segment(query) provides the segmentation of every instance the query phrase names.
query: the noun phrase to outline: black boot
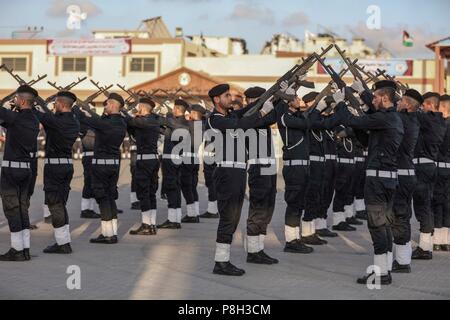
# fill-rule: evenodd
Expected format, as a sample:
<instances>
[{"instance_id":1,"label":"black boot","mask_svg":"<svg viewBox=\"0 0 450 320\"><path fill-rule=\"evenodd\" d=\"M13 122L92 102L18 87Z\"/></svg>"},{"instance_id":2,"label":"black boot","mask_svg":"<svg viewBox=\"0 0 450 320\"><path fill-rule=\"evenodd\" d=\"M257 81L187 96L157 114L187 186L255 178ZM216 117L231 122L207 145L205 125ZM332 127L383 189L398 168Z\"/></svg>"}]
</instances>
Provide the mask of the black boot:
<instances>
[{"instance_id":1,"label":"black boot","mask_svg":"<svg viewBox=\"0 0 450 320\"><path fill-rule=\"evenodd\" d=\"M200 220L198 216L192 217L186 215L186 216L182 218L181 222L184 223L200 223Z\"/></svg>"},{"instance_id":2,"label":"black boot","mask_svg":"<svg viewBox=\"0 0 450 320\"><path fill-rule=\"evenodd\" d=\"M231 276L241 276L246 273L243 269L239 269L229 262L215 262L215 264L213 272L215 274Z\"/></svg>"},{"instance_id":3,"label":"black boot","mask_svg":"<svg viewBox=\"0 0 450 320\"><path fill-rule=\"evenodd\" d=\"M248 253L247 258L247 263L260 264L265 264L269 265L273 264L272 260L267 258L259 252L255 253Z\"/></svg>"},{"instance_id":4,"label":"black boot","mask_svg":"<svg viewBox=\"0 0 450 320\"><path fill-rule=\"evenodd\" d=\"M138 201L134 202L131 204L131 209L134 210L140 210L140 202Z\"/></svg>"},{"instance_id":5,"label":"black boot","mask_svg":"<svg viewBox=\"0 0 450 320\"><path fill-rule=\"evenodd\" d=\"M361 211L357 211L355 215L356 218L362 220L368 220L368 218L367 211L365 210Z\"/></svg>"},{"instance_id":6,"label":"black boot","mask_svg":"<svg viewBox=\"0 0 450 320\"><path fill-rule=\"evenodd\" d=\"M136 230L130 230L130 235L156 235L156 228L152 228L152 226L145 224L141 224L141 226Z\"/></svg>"},{"instance_id":7,"label":"black boot","mask_svg":"<svg viewBox=\"0 0 450 320\"><path fill-rule=\"evenodd\" d=\"M445 245L440 245L441 249L440 247L441 251L449 252L450 250L450 245L448 244L443 244Z\"/></svg>"},{"instance_id":8,"label":"black boot","mask_svg":"<svg viewBox=\"0 0 450 320\"><path fill-rule=\"evenodd\" d=\"M356 217L349 217L351 218L346 218L346 222L350 225L363 225L363 222L358 220Z\"/></svg>"},{"instance_id":9,"label":"black boot","mask_svg":"<svg viewBox=\"0 0 450 320\"><path fill-rule=\"evenodd\" d=\"M162 224L157 226L157 228L162 229L181 229L181 225L180 223L172 222L168 220L167 220Z\"/></svg>"},{"instance_id":10,"label":"black boot","mask_svg":"<svg viewBox=\"0 0 450 320\"><path fill-rule=\"evenodd\" d=\"M219 218L219 214L218 213L216 214L211 213L207 212L206 212L198 217L201 217L199 218L213 219L217 219Z\"/></svg>"},{"instance_id":11,"label":"black boot","mask_svg":"<svg viewBox=\"0 0 450 320\"><path fill-rule=\"evenodd\" d=\"M313 252L313 248L307 246L298 239L290 242L286 242L284 249L284 252L293 253L295 253L308 254Z\"/></svg>"},{"instance_id":12,"label":"black boot","mask_svg":"<svg viewBox=\"0 0 450 320\"><path fill-rule=\"evenodd\" d=\"M161 193L160 198L162 200L167 200L167 195L165 193Z\"/></svg>"},{"instance_id":13,"label":"black boot","mask_svg":"<svg viewBox=\"0 0 450 320\"><path fill-rule=\"evenodd\" d=\"M106 237L101 234L96 238L90 239L90 243L105 244L114 244L118 243L118 241L117 236L107 237Z\"/></svg>"},{"instance_id":14,"label":"black boot","mask_svg":"<svg viewBox=\"0 0 450 320\"><path fill-rule=\"evenodd\" d=\"M411 273L411 268L410 264L404 265L399 264L396 260L394 260L392 266L392 273Z\"/></svg>"},{"instance_id":15,"label":"black boot","mask_svg":"<svg viewBox=\"0 0 450 320\"><path fill-rule=\"evenodd\" d=\"M117 213L119 214L123 214L124 211L120 209L117 209Z\"/></svg>"},{"instance_id":16,"label":"black boot","mask_svg":"<svg viewBox=\"0 0 450 320\"><path fill-rule=\"evenodd\" d=\"M44 218L44 223L48 224L52 224L52 216L51 215L49 216Z\"/></svg>"},{"instance_id":17,"label":"black boot","mask_svg":"<svg viewBox=\"0 0 450 320\"><path fill-rule=\"evenodd\" d=\"M13 248L11 248L8 252L2 255L0 255L0 261L26 261L26 258L23 251L18 251Z\"/></svg>"},{"instance_id":18,"label":"black boot","mask_svg":"<svg viewBox=\"0 0 450 320\"><path fill-rule=\"evenodd\" d=\"M356 228L351 226L346 222L341 222L337 225L332 227L332 230L339 231L356 231Z\"/></svg>"},{"instance_id":19,"label":"black boot","mask_svg":"<svg viewBox=\"0 0 450 320\"><path fill-rule=\"evenodd\" d=\"M301 242L308 245L323 245L329 243L325 240L321 239L316 235L318 234L313 234L313 235L305 237L302 237Z\"/></svg>"},{"instance_id":20,"label":"black boot","mask_svg":"<svg viewBox=\"0 0 450 320\"><path fill-rule=\"evenodd\" d=\"M432 258L432 252L430 251L425 251L419 247L417 247L412 253L412 259L421 260L431 260Z\"/></svg>"},{"instance_id":21,"label":"black boot","mask_svg":"<svg viewBox=\"0 0 450 320\"><path fill-rule=\"evenodd\" d=\"M70 243L65 244L63 245L59 245L55 243L55 244L52 245L43 250L44 253L55 254L68 254L72 253L72 249Z\"/></svg>"},{"instance_id":22,"label":"black boot","mask_svg":"<svg viewBox=\"0 0 450 320\"><path fill-rule=\"evenodd\" d=\"M269 259L272 263L273 264L278 264L279 262L279 260L271 257L264 252L262 249L259 253L259 254L263 256L267 259Z\"/></svg>"},{"instance_id":23,"label":"black boot","mask_svg":"<svg viewBox=\"0 0 450 320\"><path fill-rule=\"evenodd\" d=\"M337 233L333 232L326 228L324 229L316 230L316 234L321 237L328 237L332 238L333 237L337 237L338 235Z\"/></svg>"},{"instance_id":24,"label":"black boot","mask_svg":"<svg viewBox=\"0 0 450 320\"><path fill-rule=\"evenodd\" d=\"M433 246L433 251L441 251L441 245L435 244Z\"/></svg>"},{"instance_id":25,"label":"black boot","mask_svg":"<svg viewBox=\"0 0 450 320\"><path fill-rule=\"evenodd\" d=\"M357 283L366 285L369 284L375 284L375 282L371 282L375 279L375 275L376 274L373 273L369 274L357 279ZM387 275L381 275L380 278L380 284L383 285L390 285L392 282L392 278L389 272Z\"/></svg>"},{"instance_id":26,"label":"black boot","mask_svg":"<svg viewBox=\"0 0 450 320\"><path fill-rule=\"evenodd\" d=\"M101 218L100 214L96 213L92 210L83 210L80 215L81 218L90 219L99 219Z\"/></svg>"},{"instance_id":27,"label":"black boot","mask_svg":"<svg viewBox=\"0 0 450 320\"><path fill-rule=\"evenodd\" d=\"M31 260L30 249L28 248L24 248L23 252L25 257L26 262L27 261Z\"/></svg>"}]
</instances>

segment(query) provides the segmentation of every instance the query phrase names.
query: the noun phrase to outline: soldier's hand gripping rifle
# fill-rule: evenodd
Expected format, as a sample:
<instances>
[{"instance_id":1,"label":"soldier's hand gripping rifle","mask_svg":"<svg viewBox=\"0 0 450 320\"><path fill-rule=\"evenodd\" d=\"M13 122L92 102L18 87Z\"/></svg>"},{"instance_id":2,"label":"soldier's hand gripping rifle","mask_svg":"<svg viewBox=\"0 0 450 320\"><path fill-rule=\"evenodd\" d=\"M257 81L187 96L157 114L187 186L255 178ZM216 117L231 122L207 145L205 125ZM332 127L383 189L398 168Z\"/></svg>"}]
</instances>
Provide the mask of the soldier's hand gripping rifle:
<instances>
[{"instance_id":1,"label":"soldier's hand gripping rifle","mask_svg":"<svg viewBox=\"0 0 450 320\"><path fill-rule=\"evenodd\" d=\"M356 109L359 114L363 114L363 110L362 112L359 101L357 99L350 90L350 89L335 70L330 66L332 65L327 65L322 58L318 57L318 62L322 65L324 69L330 76L332 80L340 90L344 89L345 97L346 99L354 109Z\"/></svg>"},{"instance_id":2,"label":"soldier's hand gripping rifle","mask_svg":"<svg viewBox=\"0 0 450 320\"><path fill-rule=\"evenodd\" d=\"M355 79L355 80L359 80L362 84L364 89L365 90L369 91L370 90L367 84L359 71L356 66L357 59L352 63L350 59L345 56L345 50L341 50L336 44L335 47L337 51L347 66L349 71L350 71Z\"/></svg>"},{"instance_id":3,"label":"soldier's hand gripping rifle","mask_svg":"<svg viewBox=\"0 0 450 320\"><path fill-rule=\"evenodd\" d=\"M155 113L160 114L161 107L165 107L170 113L172 110L172 109L167 103L167 101L162 98L161 99L156 96L156 93L162 91L166 92L165 90L161 89L157 89L153 91L146 93L147 97L151 98L151 99L159 104L160 105L156 107L154 111Z\"/></svg>"},{"instance_id":4,"label":"soldier's hand gripping rifle","mask_svg":"<svg viewBox=\"0 0 450 320\"><path fill-rule=\"evenodd\" d=\"M132 109L139 103L139 98L141 97L138 93L134 92L130 89L126 89L125 86L120 86L122 85L117 84L118 87L129 95L125 101L125 103L127 106L127 111L131 110Z\"/></svg>"},{"instance_id":5,"label":"soldier's hand gripping rifle","mask_svg":"<svg viewBox=\"0 0 450 320\"><path fill-rule=\"evenodd\" d=\"M302 80L301 79L306 75L308 71L314 64L317 60L318 57L322 57L332 49L333 45L331 44L318 55L315 53L309 56L305 59L301 63L296 65L286 73L282 77L278 79L276 83L263 94L258 100L253 107L244 114L244 117L247 117L259 111L267 100L274 96L278 98L282 97L281 93L280 86L282 82L288 82L288 86L291 87L294 82L297 89L301 86L310 88L314 88L314 83ZM296 97L283 97L283 98L287 100L291 100Z\"/></svg>"},{"instance_id":6,"label":"soldier's hand gripping rifle","mask_svg":"<svg viewBox=\"0 0 450 320\"><path fill-rule=\"evenodd\" d=\"M114 86L112 85L110 85L104 88L102 87L98 88L98 91L89 96L83 101L82 101L78 99L77 104L81 105L79 106L84 106L90 109L90 105L96 98L102 94L103 94L109 89Z\"/></svg>"}]
</instances>

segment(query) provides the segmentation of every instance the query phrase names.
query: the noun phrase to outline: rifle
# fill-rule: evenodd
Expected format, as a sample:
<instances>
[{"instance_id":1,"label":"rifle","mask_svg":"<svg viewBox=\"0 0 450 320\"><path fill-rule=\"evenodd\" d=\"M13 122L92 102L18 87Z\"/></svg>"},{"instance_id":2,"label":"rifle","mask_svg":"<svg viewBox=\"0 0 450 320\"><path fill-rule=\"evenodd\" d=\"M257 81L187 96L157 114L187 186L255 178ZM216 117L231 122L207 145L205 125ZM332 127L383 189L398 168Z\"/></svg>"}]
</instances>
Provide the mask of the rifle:
<instances>
[{"instance_id":1,"label":"rifle","mask_svg":"<svg viewBox=\"0 0 450 320\"><path fill-rule=\"evenodd\" d=\"M335 45L335 47L341 57L348 67L349 71L352 73L353 77L361 82L365 90L370 90L359 71L355 66L358 59L357 59L352 63L350 59L345 56L345 49L344 51L339 48L339 46Z\"/></svg>"},{"instance_id":2,"label":"rifle","mask_svg":"<svg viewBox=\"0 0 450 320\"><path fill-rule=\"evenodd\" d=\"M211 108L210 104L204 101L204 100L197 96L195 96L191 94L187 91L183 89L180 89L181 92L185 94L189 97L193 99L199 101L197 102L202 102L202 100L205 104L205 107L207 107L207 109L211 109Z\"/></svg>"},{"instance_id":3,"label":"rifle","mask_svg":"<svg viewBox=\"0 0 450 320\"><path fill-rule=\"evenodd\" d=\"M355 108L358 112L358 113L362 114L362 111L360 107L360 103L349 89L346 84L339 75L331 66L332 65L327 65L319 56L318 58L318 62L322 65L325 70L330 76L332 80L337 86L340 89L344 89L345 94L345 98L349 101L350 105Z\"/></svg>"},{"instance_id":4,"label":"rifle","mask_svg":"<svg viewBox=\"0 0 450 320\"><path fill-rule=\"evenodd\" d=\"M130 110L134 108L139 102L140 95L139 94L142 90L137 93L129 89L126 89L125 87L118 84L117 85L118 87L129 95L125 101L126 104L128 105L127 110ZM133 102L131 101L134 100Z\"/></svg>"},{"instance_id":5,"label":"rifle","mask_svg":"<svg viewBox=\"0 0 450 320\"><path fill-rule=\"evenodd\" d=\"M81 105L88 106L89 108L89 104L99 96L104 93L114 85L110 85L110 86L104 88L102 87L99 88L98 91L87 97L84 101L78 100L77 103L79 103Z\"/></svg>"},{"instance_id":6,"label":"rifle","mask_svg":"<svg viewBox=\"0 0 450 320\"><path fill-rule=\"evenodd\" d=\"M96 82L91 79L90 82L96 86L98 90L102 90L104 88L98 84L100 83L98 82ZM108 99L109 95L108 89L112 87L114 85L111 85L107 87L106 88L102 93L103 93Z\"/></svg>"},{"instance_id":7,"label":"rifle","mask_svg":"<svg viewBox=\"0 0 450 320\"><path fill-rule=\"evenodd\" d=\"M78 78L78 80L73 82L68 85L64 87L63 87L56 85L56 82L53 82L47 81L48 84L54 88L59 91L69 91L77 85L87 79L87 77L83 77L85 78ZM49 103L55 96L55 94L49 97L44 101L41 99L43 101L39 101L45 103L45 105Z\"/></svg>"},{"instance_id":8,"label":"rifle","mask_svg":"<svg viewBox=\"0 0 450 320\"><path fill-rule=\"evenodd\" d=\"M146 97L147 97L153 100L159 104L159 106L154 109L155 114L156 113L159 113L161 106L163 106L167 108L168 110L172 110L172 108L168 105L167 104L165 100L163 99L158 98L154 95L156 92L163 91L162 89L158 89L152 92L153 93L143 91Z\"/></svg>"},{"instance_id":9,"label":"rifle","mask_svg":"<svg viewBox=\"0 0 450 320\"><path fill-rule=\"evenodd\" d=\"M298 89L301 85L302 86L310 88L314 88L314 83L306 81L299 81L299 77L304 76L308 71L314 64L318 58L322 57L332 49L333 44L331 44L318 55L314 53L305 59L303 59L302 63L296 65L286 73L282 77L278 79L276 83L263 94L258 100L253 107L244 114L244 118L250 116L256 112L260 110L264 103L280 91L280 84L285 81L287 81L289 86L295 82ZM280 98L281 95L278 94L277 98ZM291 101L291 96L287 98Z\"/></svg>"},{"instance_id":10,"label":"rifle","mask_svg":"<svg viewBox=\"0 0 450 320\"><path fill-rule=\"evenodd\" d=\"M409 88L409 86L404 84L401 82L395 79L395 76L391 76L388 74L387 74L386 70L383 70L377 69L377 72L381 75L386 79L395 82L402 93L405 93Z\"/></svg>"}]
</instances>

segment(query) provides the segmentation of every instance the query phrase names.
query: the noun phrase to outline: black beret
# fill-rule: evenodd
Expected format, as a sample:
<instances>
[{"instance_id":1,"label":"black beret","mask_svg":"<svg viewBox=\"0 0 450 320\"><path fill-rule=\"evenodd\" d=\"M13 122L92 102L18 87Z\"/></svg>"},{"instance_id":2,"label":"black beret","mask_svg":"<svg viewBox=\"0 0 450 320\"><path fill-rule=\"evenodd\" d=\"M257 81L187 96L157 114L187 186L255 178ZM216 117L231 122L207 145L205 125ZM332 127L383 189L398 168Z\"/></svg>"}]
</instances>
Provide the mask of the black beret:
<instances>
[{"instance_id":1,"label":"black beret","mask_svg":"<svg viewBox=\"0 0 450 320\"><path fill-rule=\"evenodd\" d=\"M409 89L405 92L404 96L407 96L415 100L421 104L422 104L424 100L422 96L417 90L413 89Z\"/></svg>"},{"instance_id":2,"label":"black beret","mask_svg":"<svg viewBox=\"0 0 450 320\"><path fill-rule=\"evenodd\" d=\"M203 116L206 112L206 109L202 107L202 106L198 104L195 104L191 106L191 111L195 111L201 113Z\"/></svg>"},{"instance_id":3,"label":"black beret","mask_svg":"<svg viewBox=\"0 0 450 320\"><path fill-rule=\"evenodd\" d=\"M123 98L122 96L114 92L109 94L108 99L111 99L115 100L120 103L121 107L123 107L125 103Z\"/></svg>"},{"instance_id":4,"label":"black beret","mask_svg":"<svg viewBox=\"0 0 450 320\"><path fill-rule=\"evenodd\" d=\"M450 101L450 95L446 94L444 96L443 94L440 98L440 101Z\"/></svg>"},{"instance_id":5,"label":"black beret","mask_svg":"<svg viewBox=\"0 0 450 320\"><path fill-rule=\"evenodd\" d=\"M38 95L38 92L30 86L28 85L22 85L18 87L17 92L18 93L27 93L33 95L35 97L39 96Z\"/></svg>"},{"instance_id":6,"label":"black beret","mask_svg":"<svg viewBox=\"0 0 450 320\"><path fill-rule=\"evenodd\" d=\"M210 91L208 93L209 97L212 99L215 97L217 97L230 90L230 86L227 84L220 84L210 89Z\"/></svg>"},{"instance_id":7,"label":"black beret","mask_svg":"<svg viewBox=\"0 0 450 320\"><path fill-rule=\"evenodd\" d=\"M77 101L77 99L76 95L71 92L67 91L59 91L56 96L57 97L63 97L71 99L73 102Z\"/></svg>"},{"instance_id":8,"label":"black beret","mask_svg":"<svg viewBox=\"0 0 450 320\"><path fill-rule=\"evenodd\" d=\"M395 82L390 80L382 80L377 82L373 85L373 89L374 91L385 88L390 88L396 90L397 88L397 86Z\"/></svg>"},{"instance_id":9,"label":"black beret","mask_svg":"<svg viewBox=\"0 0 450 320\"><path fill-rule=\"evenodd\" d=\"M174 103L174 105L182 106L183 107L187 110L191 109L190 108L190 107L189 103L188 103L182 99L176 99Z\"/></svg>"},{"instance_id":10,"label":"black beret","mask_svg":"<svg viewBox=\"0 0 450 320\"><path fill-rule=\"evenodd\" d=\"M155 106L155 105L154 101L147 97L143 97L139 98L139 103L147 104L151 106L153 109Z\"/></svg>"},{"instance_id":11,"label":"black beret","mask_svg":"<svg viewBox=\"0 0 450 320\"><path fill-rule=\"evenodd\" d=\"M423 95L423 100L425 100L429 98L438 98L436 99L440 100L440 96L439 93L433 92L428 92Z\"/></svg>"},{"instance_id":12,"label":"black beret","mask_svg":"<svg viewBox=\"0 0 450 320\"><path fill-rule=\"evenodd\" d=\"M304 96L303 97L302 99L304 103L308 103L314 101L319 94L319 93L314 91L309 93Z\"/></svg>"},{"instance_id":13,"label":"black beret","mask_svg":"<svg viewBox=\"0 0 450 320\"><path fill-rule=\"evenodd\" d=\"M248 88L244 93L245 97L250 98L258 98L266 92L266 89L256 86L254 87Z\"/></svg>"}]
</instances>

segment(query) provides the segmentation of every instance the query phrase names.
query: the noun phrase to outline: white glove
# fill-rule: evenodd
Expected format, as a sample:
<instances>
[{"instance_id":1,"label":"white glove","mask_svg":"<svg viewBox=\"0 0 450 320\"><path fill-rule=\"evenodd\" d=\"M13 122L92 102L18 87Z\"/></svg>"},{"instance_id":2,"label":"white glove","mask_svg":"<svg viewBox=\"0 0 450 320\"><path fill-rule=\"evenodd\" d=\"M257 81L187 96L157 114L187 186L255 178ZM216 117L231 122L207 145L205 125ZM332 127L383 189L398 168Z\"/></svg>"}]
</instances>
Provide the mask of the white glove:
<instances>
[{"instance_id":1,"label":"white glove","mask_svg":"<svg viewBox=\"0 0 450 320\"><path fill-rule=\"evenodd\" d=\"M351 86L351 88L352 88L360 94L364 91L364 88L362 82L358 79L356 79Z\"/></svg>"},{"instance_id":2,"label":"white glove","mask_svg":"<svg viewBox=\"0 0 450 320\"><path fill-rule=\"evenodd\" d=\"M299 76L298 75L298 79L299 83L301 81L303 81L307 79L307 74L303 74Z\"/></svg>"},{"instance_id":3,"label":"white glove","mask_svg":"<svg viewBox=\"0 0 450 320\"><path fill-rule=\"evenodd\" d=\"M337 90L333 95L333 97L336 103L337 104L345 100L345 93L343 91L346 89L344 88L341 90Z\"/></svg>"},{"instance_id":4,"label":"white glove","mask_svg":"<svg viewBox=\"0 0 450 320\"><path fill-rule=\"evenodd\" d=\"M316 108L316 111L317 109L320 113L321 112L327 108L327 105L325 101L325 96L324 98L320 100Z\"/></svg>"},{"instance_id":5,"label":"white glove","mask_svg":"<svg viewBox=\"0 0 450 320\"><path fill-rule=\"evenodd\" d=\"M200 105L205 109L207 109L205 101L203 99L199 102L199 106Z\"/></svg>"},{"instance_id":6,"label":"white glove","mask_svg":"<svg viewBox=\"0 0 450 320\"><path fill-rule=\"evenodd\" d=\"M91 117L93 116L87 111L82 108L80 108L80 111L84 113L85 116L90 118Z\"/></svg>"},{"instance_id":7,"label":"white glove","mask_svg":"<svg viewBox=\"0 0 450 320\"><path fill-rule=\"evenodd\" d=\"M262 115L265 115L271 112L274 108L274 106L271 100L272 99L268 99L265 103L264 101L263 107L261 109L262 113L264 114Z\"/></svg>"},{"instance_id":8,"label":"white glove","mask_svg":"<svg viewBox=\"0 0 450 320\"><path fill-rule=\"evenodd\" d=\"M291 87L290 87L286 89L285 94L290 95L296 95L297 93L295 89Z\"/></svg>"},{"instance_id":9,"label":"white glove","mask_svg":"<svg viewBox=\"0 0 450 320\"><path fill-rule=\"evenodd\" d=\"M280 84L280 91L284 93L286 93L286 89L287 90L289 86L288 81L284 80L286 81L282 81Z\"/></svg>"},{"instance_id":10,"label":"white glove","mask_svg":"<svg viewBox=\"0 0 450 320\"><path fill-rule=\"evenodd\" d=\"M40 112L43 113L45 113L45 111L43 107L39 105L35 105L35 109Z\"/></svg>"}]
</instances>

